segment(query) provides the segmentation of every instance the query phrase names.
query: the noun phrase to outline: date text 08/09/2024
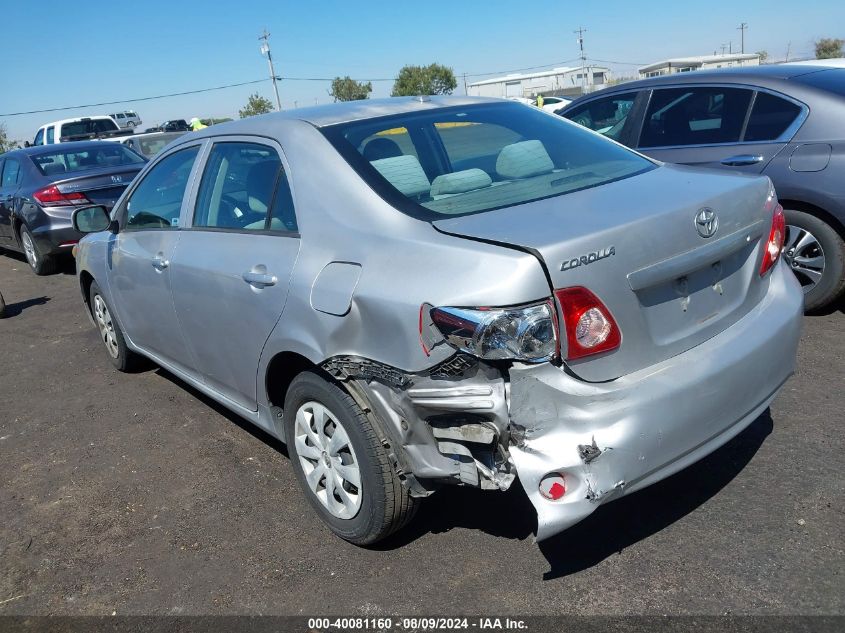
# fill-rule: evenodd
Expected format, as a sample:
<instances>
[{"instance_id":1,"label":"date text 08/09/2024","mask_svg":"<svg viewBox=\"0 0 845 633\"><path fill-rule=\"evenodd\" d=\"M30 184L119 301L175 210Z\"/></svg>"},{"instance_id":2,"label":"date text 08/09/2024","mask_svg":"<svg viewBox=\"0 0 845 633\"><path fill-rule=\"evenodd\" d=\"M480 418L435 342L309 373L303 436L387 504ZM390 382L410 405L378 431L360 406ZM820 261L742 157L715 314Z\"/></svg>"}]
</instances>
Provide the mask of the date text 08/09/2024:
<instances>
[{"instance_id":1,"label":"date text 08/09/2024","mask_svg":"<svg viewBox=\"0 0 845 633\"><path fill-rule=\"evenodd\" d=\"M355 617L351 618L308 618L308 629L312 631L362 631L366 630L381 631L429 631L452 630L528 630L528 625L524 620L511 618L485 617L466 618L430 617L420 617L394 618L385 617L369 618Z\"/></svg>"}]
</instances>

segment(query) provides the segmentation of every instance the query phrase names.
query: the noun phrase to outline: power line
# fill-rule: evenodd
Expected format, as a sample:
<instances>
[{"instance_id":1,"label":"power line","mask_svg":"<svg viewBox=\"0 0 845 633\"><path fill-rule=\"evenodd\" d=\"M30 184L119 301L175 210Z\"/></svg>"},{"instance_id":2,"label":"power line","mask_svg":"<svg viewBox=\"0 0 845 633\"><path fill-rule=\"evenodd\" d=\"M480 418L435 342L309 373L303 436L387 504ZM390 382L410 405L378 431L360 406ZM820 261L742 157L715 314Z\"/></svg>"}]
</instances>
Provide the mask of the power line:
<instances>
[{"instance_id":1,"label":"power line","mask_svg":"<svg viewBox=\"0 0 845 633\"><path fill-rule=\"evenodd\" d=\"M626 62L611 60L605 60L590 58L589 61L596 62L605 63L609 63L621 65L640 66L644 66L648 63L630 62Z\"/></svg>"},{"instance_id":2,"label":"power line","mask_svg":"<svg viewBox=\"0 0 845 633\"><path fill-rule=\"evenodd\" d=\"M579 58L574 58L572 59L556 62L548 63L536 66L513 69L479 73L465 73L467 77L476 77L517 72L540 69L552 66L574 62L579 60Z\"/></svg>"},{"instance_id":3,"label":"power line","mask_svg":"<svg viewBox=\"0 0 845 633\"><path fill-rule=\"evenodd\" d=\"M147 101L164 98L202 93L236 87L255 84L269 81L269 79L261 79L251 81L229 84L222 86L172 93L161 95L111 101L62 107L57 107L37 110L8 113L0 113L0 117L5 117L43 113L91 107Z\"/></svg>"}]
</instances>

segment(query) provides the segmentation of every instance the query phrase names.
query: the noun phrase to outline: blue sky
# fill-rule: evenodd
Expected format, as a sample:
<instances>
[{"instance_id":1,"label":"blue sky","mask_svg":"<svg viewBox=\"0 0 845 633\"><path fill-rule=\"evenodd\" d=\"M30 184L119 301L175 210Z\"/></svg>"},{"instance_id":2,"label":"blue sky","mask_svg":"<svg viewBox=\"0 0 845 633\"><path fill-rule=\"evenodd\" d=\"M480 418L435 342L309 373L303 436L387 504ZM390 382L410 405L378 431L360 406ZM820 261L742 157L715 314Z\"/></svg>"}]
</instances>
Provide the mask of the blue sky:
<instances>
[{"instance_id":1,"label":"blue sky","mask_svg":"<svg viewBox=\"0 0 845 633\"><path fill-rule=\"evenodd\" d=\"M41 2L4 2L2 15L4 55L0 114L158 95L268 78L267 62L260 54L258 37L265 26L269 30L277 76L317 78L348 74L355 78L393 78L402 65L438 62L452 67L457 75L469 73L469 81L485 78L477 74L556 64L579 57L574 28L584 26L587 58L625 62L608 64L618 76L636 72L636 66L672 56L710 54L731 42L739 50L739 22L747 22L746 51L767 50L772 58L782 60L791 41L791 57L811 57L813 40L824 36L845 38L845 2L834 0L791 1L773 0L711 0L699 3L657 0L588 2L467 0L413 2L348 0L210 2L147 0L116 2L54 0ZM133 108L141 115L145 127L169 118L236 116L252 91L272 99L272 88L268 80L255 85L152 101L1 118L12 138L31 139L39 125L58 119ZM280 86L283 108L329 102L328 82L284 80ZM389 96L392 81L376 81L372 97Z\"/></svg>"}]
</instances>

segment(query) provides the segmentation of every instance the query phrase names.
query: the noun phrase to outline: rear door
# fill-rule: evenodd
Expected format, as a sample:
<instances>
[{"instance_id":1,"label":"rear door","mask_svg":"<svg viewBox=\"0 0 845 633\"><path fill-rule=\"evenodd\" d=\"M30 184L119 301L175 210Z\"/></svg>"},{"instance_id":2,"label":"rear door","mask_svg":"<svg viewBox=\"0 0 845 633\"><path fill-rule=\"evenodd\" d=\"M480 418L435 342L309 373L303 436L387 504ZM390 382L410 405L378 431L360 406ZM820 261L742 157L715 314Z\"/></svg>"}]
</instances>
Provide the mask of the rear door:
<instances>
[{"instance_id":1,"label":"rear door","mask_svg":"<svg viewBox=\"0 0 845 633\"><path fill-rule=\"evenodd\" d=\"M20 186L22 178L22 166L18 159L10 157L0 161L0 244L9 244L14 238L11 226L11 215L14 198Z\"/></svg>"},{"instance_id":2,"label":"rear door","mask_svg":"<svg viewBox=\"0 0 845 633\"><path fill-rule=\"evenodd\" d=\"M686 86L656 89L652 93L642 122L638 146L640 151L661 161L697 166L720 168L751 173L761 173L765 167L785 146L796 129L795 125L805 108L796 102L770 93L737 86Z\"/></svg>"},{"instance_id":3,"label":"rear door","mask_svg":"<svg viewBox=\"0 0 845 633\"><path fill-rule=\"evenodd\" d=\"M147 172L122 201L115 216L120 219L120 226L110 258L111 272L109 279L110 290L115 298L115 308L125 332L135 344L164 361L187 373L192 373L194 367L173 306L170 265L181 234L179 219L193 180L201 142L174 150L163 157Z\"/></svg>"},{"instance_id":4,"label":"rear door","mask_svg":"<svg viewBox=\"0 0 845 633\"><path fill-rule=\"evenodd\" d=\"M256 410L256 382L258 362L265 342L281 314L287 298L289 283L300 245L286 165L281 148L269 140L250 137L226 137L214 141L206 160L190 224L181 231L180 243L171 264L174 303L188 346L207 385L228 399L250 410Z\"/></svg>"}]
</instances>

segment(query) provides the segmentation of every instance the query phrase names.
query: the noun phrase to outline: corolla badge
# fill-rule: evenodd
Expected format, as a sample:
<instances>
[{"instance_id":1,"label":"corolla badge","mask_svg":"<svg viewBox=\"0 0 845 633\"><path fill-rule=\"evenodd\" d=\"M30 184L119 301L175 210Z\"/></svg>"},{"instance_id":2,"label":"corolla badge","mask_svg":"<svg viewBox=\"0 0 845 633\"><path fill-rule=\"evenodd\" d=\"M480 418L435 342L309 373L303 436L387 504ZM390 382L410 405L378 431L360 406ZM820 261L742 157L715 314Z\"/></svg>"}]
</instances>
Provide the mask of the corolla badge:
<instances>
[{"instance_id":1,"label":"corolla badge","mask_svg":"<svg viewBox=\"0 0 845 633\"><path fill-rule=\"evenodd\" d=\"M116 175L112 175L111 177L111 181L114 183L122 183L122 176Z\"/></svg>"},{"instance_id":2,"label":"corolla badge","mask_svg":"<svg viewBox=\"0 0 845 633\"><path fill-rule=\"evenodd\" d=\"M702 238L710 238L717 232L719 223L718 222L718 218L715 211L707 206L699 210L695 217L695 226L698 233Z\"/></svg>"},{"instance_id":3,"label":"corolla badge","mask_svg":"<svg viewBox=\"0 0 845 633\"><path fill-rule=\"evenodd\" d=\"M615 246L610 246L605 248L562 262L560 269L562 271L566 271L584 265L590 264L602 259L615 255Z\"/></svg>"}]
</instances>

